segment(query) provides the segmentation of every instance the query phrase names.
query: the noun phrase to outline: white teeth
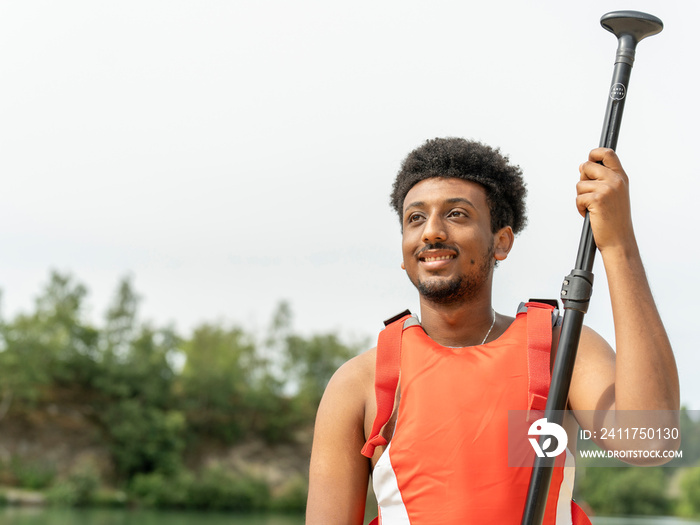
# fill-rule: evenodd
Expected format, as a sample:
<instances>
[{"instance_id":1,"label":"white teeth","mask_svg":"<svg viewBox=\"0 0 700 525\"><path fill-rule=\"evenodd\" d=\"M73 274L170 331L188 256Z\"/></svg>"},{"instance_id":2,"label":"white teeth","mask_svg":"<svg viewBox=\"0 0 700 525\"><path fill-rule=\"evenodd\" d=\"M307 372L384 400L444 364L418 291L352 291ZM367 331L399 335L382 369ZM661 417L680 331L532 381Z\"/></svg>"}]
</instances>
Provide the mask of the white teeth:
<instances>
[{"instance_id":1,"label":"white teeth","mask_svg":"<svg viewBox=\"0 0 700 525\"><path fill-rule=\"evenodd\" d=\"M424 261L426 262L430 262L442 260L447 260L453 258L453 256L442 256L440 257L425 258Z\"/></svg>"}]
</instances>

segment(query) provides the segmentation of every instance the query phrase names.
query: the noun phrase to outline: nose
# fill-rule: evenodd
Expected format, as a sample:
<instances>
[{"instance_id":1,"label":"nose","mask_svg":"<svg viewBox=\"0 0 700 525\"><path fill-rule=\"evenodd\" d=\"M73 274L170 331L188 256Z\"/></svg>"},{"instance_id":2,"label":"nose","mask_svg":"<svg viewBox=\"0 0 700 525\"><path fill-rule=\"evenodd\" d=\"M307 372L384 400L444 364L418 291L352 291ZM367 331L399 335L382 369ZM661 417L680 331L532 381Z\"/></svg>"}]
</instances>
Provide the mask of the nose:
<instances>
[{"instance_id":1,"label":"nose","mask_svg":"<svg viewBox=\"0 0 700 525\"><path fill-rule=\"evenodd\" d=\"M447 234L442 219L437 215L432 215L426 220L422 236L424 243L429 244L437 242L443 242L447 240Z\"/></svg>"}]
</instances>

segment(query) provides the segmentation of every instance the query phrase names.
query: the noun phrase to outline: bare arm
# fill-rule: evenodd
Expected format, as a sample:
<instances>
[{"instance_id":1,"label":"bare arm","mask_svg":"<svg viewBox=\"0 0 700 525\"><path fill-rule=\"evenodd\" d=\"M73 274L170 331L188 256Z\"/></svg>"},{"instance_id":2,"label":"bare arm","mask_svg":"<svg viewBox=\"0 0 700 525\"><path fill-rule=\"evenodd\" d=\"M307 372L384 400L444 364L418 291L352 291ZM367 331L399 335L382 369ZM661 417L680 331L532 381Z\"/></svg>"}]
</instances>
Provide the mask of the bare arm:
<instances>
[{"instance_id":1,"label":"bare arm","mask_svg":"<svg viewBox=\"0 0 700 525\"><path fill-rule=\"evenodd\" d=\"M581 179L577 186L577 207L582 214L589 210L594 237L604 263L609 287L614 320L616 353L599 335L586 328L582 334L576 368L571 386L570 403L574 410L598 411L607 412L606 419L614 417L616 411L624 410L667 411L679 410L680 402L677 368L670 343L653 298L642 263L634 232L631 218L627 177L616 154L612 150L599 148L592 151L587 162L580 166Z\"/></svg>"},{"instance_id":2,"label":"bare arm","mask_svg":"<svg viewBox=\"0 0 700 525\"><path fill-rule=\"evenodd\" d=\"M364 445L365 397L367 390L373 383L373 369L366 365L373 364L375 352L368 352L349 361L334 374L324 394L317 413L310 467L310 482L306 518L306 525L324 525L328 524L355 525L363 523L370 470L370 461L359 453Z\"/></svg>"}]
</instances>

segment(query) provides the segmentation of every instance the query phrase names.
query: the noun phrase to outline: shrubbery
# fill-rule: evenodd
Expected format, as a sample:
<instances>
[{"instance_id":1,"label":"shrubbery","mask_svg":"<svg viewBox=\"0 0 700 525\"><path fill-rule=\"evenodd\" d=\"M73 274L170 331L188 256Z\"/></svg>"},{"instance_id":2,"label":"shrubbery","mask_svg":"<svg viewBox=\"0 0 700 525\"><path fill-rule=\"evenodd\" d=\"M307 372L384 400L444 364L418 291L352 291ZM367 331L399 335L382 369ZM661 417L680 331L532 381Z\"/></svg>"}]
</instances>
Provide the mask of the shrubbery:
<instances>
[{"instance_id":1,"label":"shrubbery","mask_svg":"<svg viewBox=\"0 0 700 525\"><path fill-rule=\"evenodd\" d=\"M31 414L52 405L83 406L101 432L112 458L116 479L102 480L86 472L72 472L67 479L57 479L53 466L17 459L10 475L16 484L33 489L46 489L52 502L78 506L102 498L99 485L106 483L128 488L129 497L146 506L225 509L300 508L300 494L306 490L306 481L294 480L278 500L271 497L269 488L262 480L236 475L219 468L207 469L197 475L185 470L185 451L213 441L224 447L251 438L277 443L292 439L296 430L312 425L316 407L332 372L360 348L343 344L334 333L305 338L291 332L291 308L282 302L265 337L258 337L237 326L205 324L195 329L189 338L178 335L172 327L157 328L138 320L138 297L127 278L121 282L102 326L95 326L86 318L84 305L87 289L68 275L53 273L33 312L21 314L10 320L0 319L0 419L5 414Z\"/></svg>"},{"instance_id":2,"label":"shrubbery","mask_svg":"<svg viewBox=\"0 0 700 525\"><path fill-rule=\"evenodd\" d=\"M173 476L165 476L161 473L137 474L130 483L129 493L134 501L146 507L165 508L184 508L201 510L238 511L246 511L267 510L271 508L271 499L269 487L263 479L250 475L238 475L217 466L207 468L197 475L184 471L179 472Z\"/></svg>"},{"instance_id":3,"label":"shrubbery","mask_svg":"<svg viewBox=\"0 0 700 525\"><path fill-rule=\"evenodd\" d=\"M97 495L100 488L101 479L99 474L95 469L89 468L80 468L70 473L67 479L53 485L48 492L47 497L51 503L64 506L85 506L93 504L97 501Z\"/></svg>"},{"instance_id":4,"label":"shrubbery","mask_svg":"<svg viewBox=\"0 0 700 525\"><path fill-rule=\"evenodd\" d=\"M76 465L68 474L59 475L55 466L42 460L16 457L0 462L0 483L45 491L50 503L75 506L93 504L113 505L136 504L148 507L230 510L259 510L302 511L306 502L307 480L300 474L273 490L259 477L214 466L196 473L187 469L185 453L215 442L222 448L249 438L280 444L312 423L318 403L333 370L368 344L346 345L334 334L319 334L306 338L292 332L290 306L281 303L264 338L236 326L203 323L188 337L181 336L171 327L156 328L138 321L138 298L127 278L121 282L102 326L93 326L86 318L83 305L88 290L69 276L54 272L31 313L21 314L10 320L0 319L0 416L18 414L30 415L60 404L86 408L110 452L116 478L105 480L93 465ZM598 515L676 514L700 518L700 437L700 424L682 413L683 473L667 468L578 468L581 475L576 486L577 498L590 504Z\"/></svg>"},{"instance_id":5,"label":"shrubbery","mask_svg":"<svg viewBox=\"0 0 700 525\"><path fill-rule=\"evenodd\" d=\"M12 457L10 461L9 470L14 479L18 485L24 488L37 490L44 489L50 486L54 480L56 475L56 471L55 466L50 463L36 460L30 461L23 461L16 457Z\"/></svg>"},{"instance_id":6,"label":"shrubbery","mask_svg":"<svg viewBox=\"0 0 700 525\"><path fill-rule=\"evenodd\" d=\"M673 510L675 501L669 496L667 489L669 483L668 478L673 470L656 467L590 467L585 469L585 474L577 480L576 490L580 500L583 500L595 510L596 514L610 516L629 516L640 515L659 516L666 515Z\"/></svg>"}]
</instances>

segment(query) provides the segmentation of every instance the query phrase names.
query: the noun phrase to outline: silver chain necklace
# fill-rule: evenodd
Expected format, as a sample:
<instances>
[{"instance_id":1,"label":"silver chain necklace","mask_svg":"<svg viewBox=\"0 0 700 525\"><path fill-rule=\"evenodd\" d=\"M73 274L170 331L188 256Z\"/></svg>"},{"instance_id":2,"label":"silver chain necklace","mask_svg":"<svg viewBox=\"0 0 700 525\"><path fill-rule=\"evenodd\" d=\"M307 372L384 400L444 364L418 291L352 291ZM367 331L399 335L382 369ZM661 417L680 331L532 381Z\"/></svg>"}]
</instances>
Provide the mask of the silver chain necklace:
<instances>
[{"instance_id":1,"label":"silver chain necklace","mask_svg":"<svg viewBox=\"0 0 700 525\"><path fill-rule=\"evenodd\" d=\"M495 311L496 310L492 309L493 315L493 320L490 327L483 340L481 344L485 344L486 341L495 325L496 317Z\"/></svg>"},{"instance_id":2,"label":"silver chain necklace","mask_svg":"<svg viewBox=\"0 0 700 525\"><path fill-rule=\"evenodd\" d=\"M495 325L496 318L496 314L494 309L492 309L493 317L493 319L490 327L483 340L482 341L481 345L485 344L486 341ZM452 349L464 348L464 347L444 346L447 348L454 348Z\"/></svg>"}]
</instances>

